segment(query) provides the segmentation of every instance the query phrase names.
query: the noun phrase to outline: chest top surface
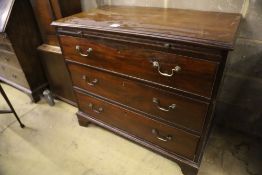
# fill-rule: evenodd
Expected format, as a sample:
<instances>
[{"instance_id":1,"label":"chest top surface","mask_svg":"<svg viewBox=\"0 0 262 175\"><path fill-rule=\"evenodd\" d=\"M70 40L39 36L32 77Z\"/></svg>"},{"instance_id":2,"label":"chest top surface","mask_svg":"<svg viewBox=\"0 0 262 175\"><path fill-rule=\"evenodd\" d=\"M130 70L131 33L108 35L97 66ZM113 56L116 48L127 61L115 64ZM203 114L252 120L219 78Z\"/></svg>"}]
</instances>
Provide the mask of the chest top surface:
<instances>
[{"instance_id":1,"label":"chest top surface","mask_svg":"<svg viewBox=\"0 0 262 175\"><path fill-rule=\"evenodd\" d=\"M196 43L215 46L228 49L232 49L233 47L236 35L241 18L241 14L214 12L207 12L190 10L172 9L145 7L110 6L104 6L94 9L61 19L52 23L55 26L60 26L77 28L81 28L106 31L139 35L143 36L163 38Z\"/></svg>"}]
</instances>

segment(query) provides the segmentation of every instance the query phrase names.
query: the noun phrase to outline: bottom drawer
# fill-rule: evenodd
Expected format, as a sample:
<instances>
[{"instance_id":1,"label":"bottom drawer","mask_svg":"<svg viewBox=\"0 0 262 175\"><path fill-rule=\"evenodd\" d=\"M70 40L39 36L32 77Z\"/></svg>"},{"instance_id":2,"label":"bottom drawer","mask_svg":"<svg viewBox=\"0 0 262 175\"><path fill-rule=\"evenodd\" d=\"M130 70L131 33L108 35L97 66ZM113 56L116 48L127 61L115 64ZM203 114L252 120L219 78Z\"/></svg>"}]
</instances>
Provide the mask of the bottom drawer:
<instances>
[{"instance_id":1,"label":"bottom drawer","mask_svg":"<svg viewBox=\"0 0 262 175\"><path fill-rule=\"evenodd\" d=\"M186 132L180 129L175 128L158 121L145 117L137 113L128 110L118 106L96 98L83 93L76 90L76 94L80 111L84 112L89 116L104 123L122 130L128 133L157 146L171 153L174 153L182 156L188 159L193 160L195 155L199 137Z\"/></svg>"}]
</instances>

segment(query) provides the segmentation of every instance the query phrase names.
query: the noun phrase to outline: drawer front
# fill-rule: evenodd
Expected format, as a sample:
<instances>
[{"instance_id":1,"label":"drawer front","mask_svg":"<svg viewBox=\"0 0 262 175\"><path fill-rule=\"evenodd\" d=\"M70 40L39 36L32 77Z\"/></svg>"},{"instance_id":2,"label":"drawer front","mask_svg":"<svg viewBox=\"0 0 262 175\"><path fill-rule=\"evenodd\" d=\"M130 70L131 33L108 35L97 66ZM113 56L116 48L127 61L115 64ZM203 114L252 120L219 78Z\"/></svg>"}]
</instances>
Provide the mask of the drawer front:
<instances>
[{"instance_id":1,"label":"drawer front","mask_svg":"<svg viewBox=\"0 0 262 175\"><path fill-rule=\"evenodd\" d=\"M181 96L148 86L142 83L117 76L112 74L86 67L73 64L68 64L69 69L71 73L72 79L74 85L95 94L108 98L123 104L154 116L168 122L174 123L183 127L200 132L202 131L203 126L208 108L209 104L197 101Z\"/></svg>"},{"instance_id":2,"label":"drawer front","mask_svg":"<svg viewBox=\"0 0 262 175\"><path fill-rule=\"evenodd\" d=\"M157 121L150 119L138 114L103 101L78 92L76 92L80 110L84 112L89 116L96 119L109 125L120 129L130 134L147 141L160 147L170 152L178 154L193 161L199 139L199 137L190 134L179 129L174 128Z\"/></svg>"},{"instance_id":3,"label":"drawer front","mask_svg":"<svg viewBox=\"0 0 262 175\"><path fill-rule=\"evenodd\" d=\"M178 55L168 53L145 49L119 42L115 42L103 39L95 39L97 40L72 37L68 36L60 36L60 40L62 45L63 53L66 59L75 61L119 73L127 75L154 83L181 90L206 97L211 97L214 82L218 66L218 63L205 60L195 59Z\"/></svg>"},{"instance_id":4,"label":"drawer front","mask_svg":"<svg viewBox=\"0 0 262 175\"><path fill-rule=\"evenodd\" d=\"M15 54L10 52L5 52L7 51L0 50L0 63L3 64L7 64L11 66L15 67L19 69L21 69L21 67L17 58Z\"/></svg>"},{"instance_id":5,"label":"drawer front","mask_svg":"<svg viewBox=\"0 0 262 175\"><path fill-rule=\"evenodd\" d=\"M2 72L1 77L2 77L7 80L11 82L19 85L23 87L28 89L29 87L29 86L24 73L23 71L10 66L4 64L0 64L1 74Z\"/></svg>"}]
</instances>

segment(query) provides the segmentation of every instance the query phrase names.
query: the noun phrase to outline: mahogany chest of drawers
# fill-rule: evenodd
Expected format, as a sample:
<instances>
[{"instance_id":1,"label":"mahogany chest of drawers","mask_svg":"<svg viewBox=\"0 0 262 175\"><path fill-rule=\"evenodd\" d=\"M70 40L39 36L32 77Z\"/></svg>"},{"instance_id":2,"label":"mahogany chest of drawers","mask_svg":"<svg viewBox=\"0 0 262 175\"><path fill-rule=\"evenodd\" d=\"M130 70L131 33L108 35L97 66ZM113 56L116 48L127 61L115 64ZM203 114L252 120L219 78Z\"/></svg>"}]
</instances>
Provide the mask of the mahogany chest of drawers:
<instances>
[{"instance_id":1,"label":"mahogany chest of drawers","mask_svg":"<svg viewBox=\"0 0 262 175\"><path fill-rule=\"evenodd\" d=\"M77 115L80 125L84 126L92 122L161 154L166 157L177 162L181 167L184 174L190 175L197 174L212 122L214 108L217 94L222 77L228 53L233 48L234 42L241 16L237 14L231 14L172 9L136 7L104 6L97 9L81 13L53 22L56 27L65 60L70 73L79 108Z\"/></svg>"}]
</instances>

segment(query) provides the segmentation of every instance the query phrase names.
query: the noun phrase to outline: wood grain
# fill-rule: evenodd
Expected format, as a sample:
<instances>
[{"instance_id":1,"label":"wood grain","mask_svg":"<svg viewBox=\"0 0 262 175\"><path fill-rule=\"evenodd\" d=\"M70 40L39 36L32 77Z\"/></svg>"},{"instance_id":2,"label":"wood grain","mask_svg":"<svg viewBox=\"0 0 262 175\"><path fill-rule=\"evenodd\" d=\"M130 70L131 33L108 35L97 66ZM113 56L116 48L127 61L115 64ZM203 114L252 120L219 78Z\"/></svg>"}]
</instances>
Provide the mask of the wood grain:
<instances>
[{"instance_id":1,"label":"wood grain","mask_svg":"<svg viewBox=\"0 0 262 175\"><path fill-rule=\"evenodd\" d=\"M35 17L36 17L40 32L44 43L52 45L60 46L57 38L55 29L54 27L50 25L52 21L57 19L50 3L50 0L30 0L31 3L34 11Z\"/></svg>"},{"instance_id":2,"label":"wood grain","mask_svg":"<svg viewBox=\"0 0 262 175\"><path fill-rule=\"evenodd\" d=\"M107 6L102 6L102 7L85 12L80 13L54 22L53 25L58 26L65 26L77 28L83 28L122 33L126 33L151 37L171 38L174 40L184 41L189 43L191 42L206 45L206 44L225 48L232 49L240 21L242 15L229 13L209 12L175 9L152 8L142 7Z\"/></svg>"}]
</instances>

